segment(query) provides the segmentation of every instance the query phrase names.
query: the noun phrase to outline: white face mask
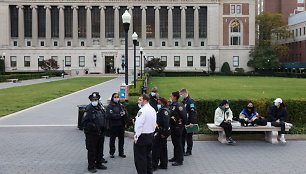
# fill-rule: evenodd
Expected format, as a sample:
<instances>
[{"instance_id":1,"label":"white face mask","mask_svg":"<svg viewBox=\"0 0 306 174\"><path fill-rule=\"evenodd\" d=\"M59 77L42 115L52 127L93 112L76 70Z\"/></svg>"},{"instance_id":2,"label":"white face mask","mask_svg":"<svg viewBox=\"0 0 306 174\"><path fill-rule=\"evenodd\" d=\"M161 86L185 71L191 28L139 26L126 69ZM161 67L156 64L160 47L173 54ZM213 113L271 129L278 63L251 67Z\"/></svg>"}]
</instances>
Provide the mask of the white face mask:
<instances>
[{"instance_id":1,"label":"white face mask","mask_svg":"<svg viewBox=\"0 0 306 174\"><path fill-rule=\"evenodd\" d=\"M138 104L138 107L141 109L143 106L140 104Z\"/></svg>"},{"instance_id":2,"label":"white face mask","mask_svg":"<svg viewBox=\"0 0 306 174\"><path fill-rule=\"evenodd\" d=\"M160 110L162 106L159 104L157 106L158 110Z\"/></svg>"},{"instance_id":3,"label":"white face mask","mask_svg":"<svg viewBox=\"0 0 306 174\"><path fill-rule=\"evenodd\" d=\"M155 97L154 96L157 94L155 92L151 92L151 96Z\"/></svg>"},{"instance_id":4,"label":"white face mask","mask_svg":"<svg viewBox=\"0 0 306 174\"><path fill-rule=\"evenodd\" d=\"M279 102L275 102L274 104L276 107L280 106L280 103Z\"/></svg>"},{"instance_id":5,"label":"white face mask","mask_svg":"<svg viewBox=\"0 0 306 174\"><path fill-rule=\"evenodd\" d=\"M115 98L112 100L116 103L118 103L120 99L119 98Z\"/></svg>"}]
</instances>

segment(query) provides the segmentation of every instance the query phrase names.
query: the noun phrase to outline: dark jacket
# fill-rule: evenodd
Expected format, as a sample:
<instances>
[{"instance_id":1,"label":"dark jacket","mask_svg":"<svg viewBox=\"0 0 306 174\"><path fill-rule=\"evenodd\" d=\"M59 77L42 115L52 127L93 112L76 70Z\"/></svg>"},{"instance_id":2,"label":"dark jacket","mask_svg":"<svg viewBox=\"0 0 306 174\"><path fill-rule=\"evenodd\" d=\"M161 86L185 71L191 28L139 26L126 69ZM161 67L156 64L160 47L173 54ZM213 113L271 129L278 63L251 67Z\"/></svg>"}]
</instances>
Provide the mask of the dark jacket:
<instances>
[{"instance_id":1,"label":"dark jacket","mask_svg":"<svg viewBox=\"0 0 306 174\"><path fill-rule=\"evenodd\" d=\"M171 110L170 119L170 126L173 127L180 125L186 125L187 121L187 114L186 109L183 104L176 101L177 102L172 102L170 105L170 112Z\"/></svg>"},{"instance_id":2,"label":"dark jacket","mask_svg":"<svg viewBox=\"0 0 306 174\"><path fill-rule=\"evenodd\" d=\"M149 104L156 110L154 111L158 111L157 104L158 106L158 103L156 95L154 96L153 96L150 94L149 93L150 101L149 99Z\"/></svg>"},{"instance_id":3,"label":"dark jacket","mask_svg":"<svg viewBox=\"0 0 306 174\"><path fill-rule=\"evenodd\" d=\"M271 122L275 121L279 119L281 121L285 121L287 114L286 108L281 106L282 107L277 108L277 107L273 105L274 106L270 106L268 110L267 119L267 120Z\"/></svg>"},{"instance_id":4,"label":"dark jacket","mask_svg":"<svg viewBox=\"0 0 306 174\"><path fill-rule=\"evenodd\" d=\"M182 102L184 105L186 109L188 116L187 114L188 118L187 121L187 125L191 123L194 124L198 123L197 122L197 113L195 103L193 99L188 96L189 97L184 98Z\"/></svg>"},{"instance_id":5,"label":"dark jacket","mask_svg":"<svg viewBox=\"0 0 306 174\"><path fill-rule=\"evenodd\" d=\"M170 134L169 131L170 114L170 110L166 107L163 107L159 109L157 113L157 126L155 132L166 137L166 139L169 135Z\"/></svg>"},{"instance_id":6,"label":"dark jacket","mask_svg":"<svg viewBox=\"0 0 306 174\"><path fill-rule=\"evenodd\" d=\"M107 118L109 122L109 126L110 128L116 126L125 126L126 123L125 120L127 117L127 111L121 103L118 103L111 101L106 110L106 112Z\"/></svg>"},{"instance_id":7,"label":"dark jacket","mask_svg":"<svg viewBox=\"0 0 306 174\"><path fill-rule=\"evenodd\" d=\"M82 121L82 125L84 129L84 132L90 134L100 134L105 130L106 126L106 117L105 112L101 106L99 105L96 107L92 106L92 104L88 104L86 108L84 113Z\"/></svg>"}]
</instances>

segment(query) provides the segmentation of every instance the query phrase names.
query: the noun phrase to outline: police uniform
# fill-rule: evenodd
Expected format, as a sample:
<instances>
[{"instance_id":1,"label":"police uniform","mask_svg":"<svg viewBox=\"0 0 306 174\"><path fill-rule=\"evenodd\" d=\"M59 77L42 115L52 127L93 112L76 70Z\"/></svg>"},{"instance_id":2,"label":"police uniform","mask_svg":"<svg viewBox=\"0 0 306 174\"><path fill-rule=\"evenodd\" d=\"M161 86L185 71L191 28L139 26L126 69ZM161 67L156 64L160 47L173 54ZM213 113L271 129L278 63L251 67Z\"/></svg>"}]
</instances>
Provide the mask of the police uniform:
<instances>
[{"instance_id":1,"label":"police uniform","mask_svg":"<svg viewBox=\"0 0 306 174\"><path fill-rule=\"evenodd\" d=\"M156 92L154 96L151 95L153 94L149 94L149 99L150 97L149 104L156 110L154 111L158 111L157 104L158 106L158 103L156 94L157 94Z\"/></svg>"},{"instance_id":2,"label":"police uniform","mask_svg":"<svg viewBox=\"0 0 306 174\"><path fill-rule=\"evenodd\" d=\"M134 158L136 169L138 174L152 174L152 153L151 155L152 149L153 136L156 126L156 112L152 106L148 103L147 102L138 112L136 118L134 129L135 133L134 138L135 141L136 139L136 143L134 143Z\"/></svg>"},{"instance_id":3,"label":"police uniform","mask_svg":"<svg viewBox=\"0 0 306 174\"><path fill-rule=\"evenodd\" d=\"M188 96L189 97L184 98L182 102L184 105L186 109L187 113L187 121L186 125L192 124L196 124L197 117L197 113L195 103L193 99ZM185 141L187 141L187 150L185 154L187 156L192 154L193 140L192 138L193 134L194 133L188 133L187 134L186 129L183 130L182 146L184 151L185 151Z\"/></svg>"},{"instance_id":4,"label":"police uniform","mask_svg":"<svg viewBox=\"0 0 306 174\"><path fill-rule=\"evenodd\" d=\"M168 160L167 141L167 136L168 138L170 132L169 131L170 111L167 107L164 106L158 110L157 115L157 126L154 135L152 150L152 165L153 169L157 169L158 168L158 164L160 161L160 165L159 168L166 169L168 164Z\"/></svg>"},{"instance_id":5,"label":"police uniform","mask_svg":"<svg viewBox=\"0 0 306 174\"><path fill-rule=\"evenodd\" d=\"M174 148L174 157L168 161L172 162L176 162L171 165L177 166L175 165L182 165L183 163L183 155L182 138L182 134L185 127L185 125L187 121L187 116L186 109L183 104L176 101L171 103L170 108L171 114L170 121L171 137Z\"/></svg>"},{"instance_id":6,"label":"police uniform","mask_svg":"<svg viewBox=\"0 0 306 174\"><path fill-rule=\"evenodd\" d=\"M107 118L109 122L110 139L109 142L110 151L109 152L111 156L113 156L115 152L115 140L117 136L119 141L118 146L119 152L119 156L124 157L125 157L124 152L124 140L125 124L126 124L125 120L127 116L127 112L123 105L122 104L118 102L118 103L111 101L106 110Z\"/></svg>"},{"instance_id":7,"label":"police uniform","mask_svg":"<svg viewBox=\"0 0 306 174\"><path fill-rule=\"evenodd\" d=\"M105 111L103 110L101 105L95 106L94 107L91 103L86 107L82 121L83 126L86 139L85 140L86 144L86 148L88 151L88 170L95 170L95 168L102 169L106 169L106 167L102 165L103 159L103 149L105 133ZM93 97L93 93L89 98Z\"/></svg>"}]
</instances>

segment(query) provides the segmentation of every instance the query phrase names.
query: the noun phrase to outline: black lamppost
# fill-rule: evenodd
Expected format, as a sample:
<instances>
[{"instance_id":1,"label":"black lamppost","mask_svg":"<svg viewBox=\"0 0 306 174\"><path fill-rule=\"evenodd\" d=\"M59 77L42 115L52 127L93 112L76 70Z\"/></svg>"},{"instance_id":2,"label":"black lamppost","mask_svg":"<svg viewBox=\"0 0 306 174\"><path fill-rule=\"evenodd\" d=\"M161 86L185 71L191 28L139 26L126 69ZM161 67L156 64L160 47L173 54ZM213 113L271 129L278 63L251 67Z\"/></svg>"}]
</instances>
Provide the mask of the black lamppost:
<instances>
[{"instance_id":1,"label":"black lamppost","mask_svg":"<svg viewBox=\"0 0 306 174\"><path fill-rule=\"evenodd\" d=\"M127 9L123 15L122 14L122 18L125 34L125 84L128 85L128 32L131 20L131 16L128 12Z\"/></svg>"},{"instance_id":2,"label":"black lamppost","mask_svg":"<svg viewBox=\"0 0 306 174\"><path fill-rule=\"evenodd\" d=\"M62 63L63 61L63 67L62 78L64 78L65 74L64 68L65 66L65 62L63 58Z\"/></svg>"},{"instance_id":3,"label":"black lamppost","mask_svg":"<svg viewBox=\"0 0 306 174\"><path fill-rule=\"evenodd\" d=\"M5 72L5 57L6 53L4 52L3 51L1 59L3 60L3 69L4 67L3 72Z\"/></svg>"},{"instance_id":4,"label":"black lamppost","mask_svg":"<svg viewBox=\"0 0 306 174\"><path fill-rule=\"evenodd\" d=\"M136 32L134 32L132 36L134 48L134 88L136 88L136 48L138 36Z\"/></svg>"},{"instance_id":5,"label":"black lamppost","mask_svg":"<svg viewBox=\"0 0 306 174\"><path fill-rule=\"evenodd\" d=\"M142 78L142 62L143 56L142 58L143 51L143 47L140 47L140 54L141 54L140 58L140 62L141 72L140 70L141 80Z\"/></svg>"},{"instance_id":6,"label":"black lamppost","mask_svg":"<svg viewBox=\"0 0 306 174\"><path fill-rule=\"evenodd\" d=\"M210 58L208 58L208 74L209 74L210 62Z\"/></svg>"}]
</instances>

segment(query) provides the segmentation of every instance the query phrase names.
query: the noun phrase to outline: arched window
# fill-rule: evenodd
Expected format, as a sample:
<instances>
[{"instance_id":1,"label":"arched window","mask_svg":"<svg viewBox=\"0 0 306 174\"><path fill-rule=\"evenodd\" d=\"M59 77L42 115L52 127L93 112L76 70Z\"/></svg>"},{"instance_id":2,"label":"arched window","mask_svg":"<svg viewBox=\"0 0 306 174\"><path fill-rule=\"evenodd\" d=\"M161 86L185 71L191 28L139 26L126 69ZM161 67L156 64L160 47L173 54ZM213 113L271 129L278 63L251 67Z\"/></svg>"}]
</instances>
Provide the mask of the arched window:
<instances>
[{"instance_id":1,"label":"arched window","mask_svg":"<svg viewBox=\"0 0 306 174\"><path fill-rule=\"evenodd\" d=\"M230 45L241 45L241 25L239 20L236 19L234 20L230 23Z\"/></svg>"}]
</instances>

